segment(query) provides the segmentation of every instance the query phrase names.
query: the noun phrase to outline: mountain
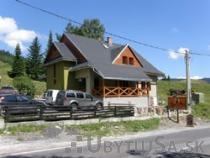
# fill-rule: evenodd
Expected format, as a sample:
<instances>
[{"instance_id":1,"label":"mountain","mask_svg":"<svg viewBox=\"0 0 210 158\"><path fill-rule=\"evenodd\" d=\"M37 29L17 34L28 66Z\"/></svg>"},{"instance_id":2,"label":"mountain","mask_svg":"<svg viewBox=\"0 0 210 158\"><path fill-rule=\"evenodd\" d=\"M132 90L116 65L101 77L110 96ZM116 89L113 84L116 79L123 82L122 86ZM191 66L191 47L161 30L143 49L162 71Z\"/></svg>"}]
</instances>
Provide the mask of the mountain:
<instances>
[{"instance_id":1,"label":"mountain","mask_svg":"<svg viewBox=\"0 0 210 158\"><path fill-rule=\"evenodd\" d=\"M202 78L204 79L200 79L208 83L210 83L210 78Z\"/></svg>"}]
</instances>

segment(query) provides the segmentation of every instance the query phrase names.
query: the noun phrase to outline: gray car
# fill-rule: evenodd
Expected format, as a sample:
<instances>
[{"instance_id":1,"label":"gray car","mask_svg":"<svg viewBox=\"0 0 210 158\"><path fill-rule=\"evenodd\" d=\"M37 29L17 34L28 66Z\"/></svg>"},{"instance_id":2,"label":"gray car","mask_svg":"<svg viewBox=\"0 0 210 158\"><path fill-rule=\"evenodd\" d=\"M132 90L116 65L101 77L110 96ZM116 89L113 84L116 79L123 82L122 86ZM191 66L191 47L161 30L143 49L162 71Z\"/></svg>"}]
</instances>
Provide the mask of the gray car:
<instances>
[{"instance_id":1,"label":"gray car","mask_svg":"<svg viewBox=\"0 0 210 158\"><path fill-rule=\"evenodd\" d=\"M68 91L59 91L57 95L55 105L58 106L71 106L73 110L86 108L91 107L96 107L98 109L102 109L103 107L103 102L99 99L98 99L87 93L80 91L70 90L66 90Z\"/></svg>"}]
</instances>

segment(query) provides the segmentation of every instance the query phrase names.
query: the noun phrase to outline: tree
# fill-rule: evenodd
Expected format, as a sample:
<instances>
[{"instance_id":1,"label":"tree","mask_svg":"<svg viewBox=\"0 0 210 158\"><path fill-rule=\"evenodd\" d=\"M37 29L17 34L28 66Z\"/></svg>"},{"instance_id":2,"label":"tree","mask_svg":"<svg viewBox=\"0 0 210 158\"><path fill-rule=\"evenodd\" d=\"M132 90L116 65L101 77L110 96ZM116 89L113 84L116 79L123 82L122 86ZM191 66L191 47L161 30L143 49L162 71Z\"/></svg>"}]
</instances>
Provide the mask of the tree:
<instances>
[{"instance_id":1,"label":"tree","mask_svg":"<svg viewBox=\"0 0 210 158\"><path fill-rule=\"evenodd\" d=\"M53 43L53 36L51 30L49 33L48 39L47 48L46 48L44 56L46 57L47 54L51 47Z\"/></svg>"},{"instance_id":2,"label":"tree","mask_svg":"<svg viewBox=\"0 0 210 158\"><path fill-rule=\"evenodd\" d=\"M71 33L87 37L99 40L103 40L104 36L105 30L104 26L100 23L100 20L96 19L86 19L82 22L84 23L80 26L75 26L71 23L68 23L65 29L65 32L70 33ZM58 40L60 40L61 36L58 34L56 35Z\"/></svg>"},{"instance_id":3,"label":"tree","mask_svg":"<svg viewBox=\"0 0 210 158\"><path fill-rule=\"evenodd\" d=\"M26 72L29 76L31 78L37 80L39 80L41 75L42 75L43 71L42 68L43 70L43 61L42 63L43 59L42 56L40 52L41 52L41 46L39 42L38 37L35 37L30 46L28 50L29 50L29 54L27 58L26 67Z\"/></svg>"},{"instance_id":4,"label":"tree","mask_svg":"<svg viewBox=\"0 0 210 158\"><path fill-rule=\"evenodd\" d=\"M19 44L17 44L15 50L15 55L14 60L12 64L12 70L9 72L8 73L9 76L13 78L15 77L22 76L25 74L25 63L23 57L21 55L21 49Z\"/></svg>"}]
</instances>

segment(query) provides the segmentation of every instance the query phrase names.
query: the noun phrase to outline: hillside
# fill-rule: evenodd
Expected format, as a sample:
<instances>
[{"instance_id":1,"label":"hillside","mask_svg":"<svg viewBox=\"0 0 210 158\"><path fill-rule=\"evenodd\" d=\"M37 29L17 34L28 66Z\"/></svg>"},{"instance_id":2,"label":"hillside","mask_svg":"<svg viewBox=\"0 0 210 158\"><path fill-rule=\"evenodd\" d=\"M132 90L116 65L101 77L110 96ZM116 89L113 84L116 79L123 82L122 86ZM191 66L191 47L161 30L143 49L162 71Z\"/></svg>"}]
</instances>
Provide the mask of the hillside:
<instances>
[{"instance_id":1,"label":"hillside","mask_svg":"<svg viewBox=\"0 0 210 158\"><path fill-rule=\"evenodd\" d=\"M165 101L167 100L167 96L169 92L169 89L185 89L186 85L186 81L184 80L177 80L165 81L162 80L158 81L158 95L159 99L164 99ZM196 92L201 92L205 94L205 102L210 102L210 83L207 82L203 80L192 80L192 90L194 90Z\"/></svg>"},{"instance_id":2,"label":"hillside","mask_svg":"<svg viewBox=\"0 0 210 158\"><path fill-rule=\"evenodd\" d=\"M7 73L7 72L11 70L11 68L10 64L9 64L5 62L2 62L0 59L0 76L2 77L1 81L0 86L7 85L13 85L13 79L8 76ZM33 81L33 82L35 86L36 90L35 94L37 95L41 95L46 89L46 83L44 82L37 81Z\"/></svg>"}]
</instances>

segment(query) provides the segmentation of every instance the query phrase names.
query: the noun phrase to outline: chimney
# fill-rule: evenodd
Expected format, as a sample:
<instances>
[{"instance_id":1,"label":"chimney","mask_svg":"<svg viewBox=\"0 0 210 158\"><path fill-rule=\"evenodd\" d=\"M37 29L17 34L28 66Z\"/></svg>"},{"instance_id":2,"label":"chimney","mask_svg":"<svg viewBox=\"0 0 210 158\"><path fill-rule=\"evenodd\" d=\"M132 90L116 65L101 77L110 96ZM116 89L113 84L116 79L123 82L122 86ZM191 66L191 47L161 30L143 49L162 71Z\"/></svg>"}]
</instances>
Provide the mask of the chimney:
<instances>
[{"instance_id":1,"label":"chimney","mask_svg":"<svg viewBox=\"0 0 210 158\"><path fill-rule=\"evenodd\" d=\"M112 37L107 37L107 42L108 46L112 46Z\"/></svg>"}]
</instances>

